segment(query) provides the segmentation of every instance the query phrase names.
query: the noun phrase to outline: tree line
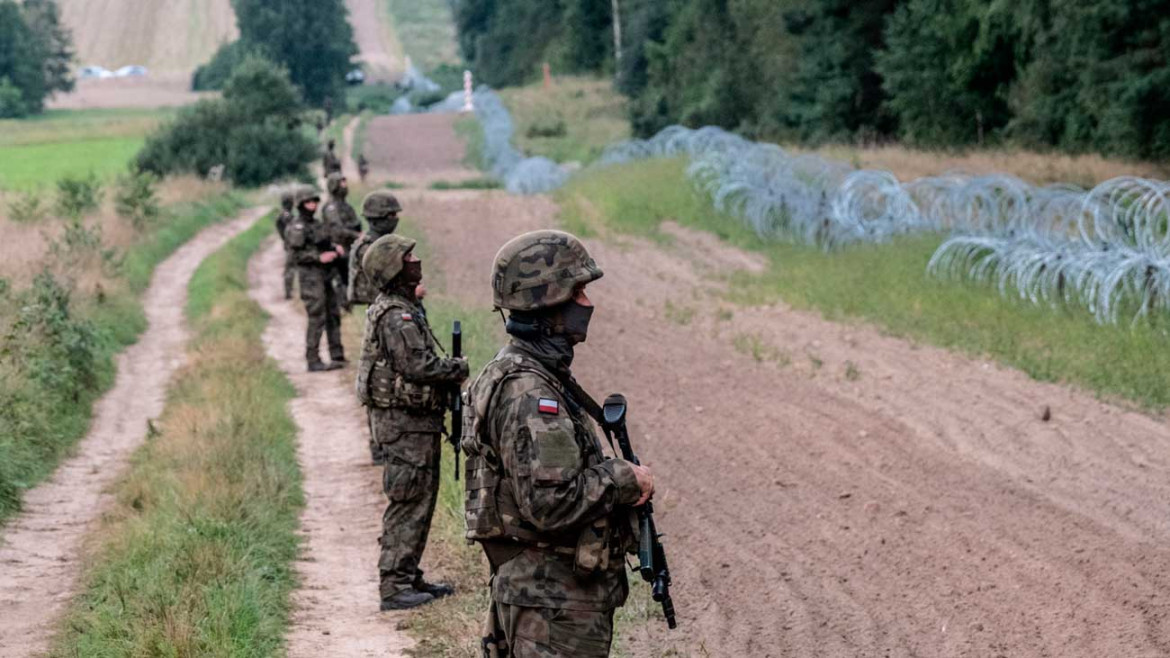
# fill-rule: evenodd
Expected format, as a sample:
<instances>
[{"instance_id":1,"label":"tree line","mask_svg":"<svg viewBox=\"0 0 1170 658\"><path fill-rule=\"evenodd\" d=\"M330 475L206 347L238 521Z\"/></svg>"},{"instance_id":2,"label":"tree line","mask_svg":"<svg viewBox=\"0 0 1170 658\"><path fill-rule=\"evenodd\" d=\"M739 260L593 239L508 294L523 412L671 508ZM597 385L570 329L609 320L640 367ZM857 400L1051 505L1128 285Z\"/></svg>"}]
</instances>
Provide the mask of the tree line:
<instances>
[{"instance_id":1,"label":"tree line","mask_svg":"<svg viewBox=\"0 0 1170 658\"><path fill-rule=\"evenodd\" d=\"M59 8L54 0L25 0L20 3L10 0L0 0L0 118L18 118L42 112L46 100L57 92L67 92L73 90L72 64L74 53L71 34L61 23Z\"/></svg>"},{"instance_id":2,"label":"tree line","mask_svg":"<svg viewBox=\"0 0 1170 658\"><path fill-rule=\"evenodd\" d=\"M899 140L919 146L944 147L1010 143L1030 147L1156 159L1170 158L1170 0L727 0L453 0L463 54L484 81L495 86L519 85L537 76L542 62L549 61L564 71L614 74L620 89L631 98L631 118L636 132L645 137L670 124L724 126L753 137L807 142ZM622 38L615 43L615 6Z\"/></svg>"}]
</instances>

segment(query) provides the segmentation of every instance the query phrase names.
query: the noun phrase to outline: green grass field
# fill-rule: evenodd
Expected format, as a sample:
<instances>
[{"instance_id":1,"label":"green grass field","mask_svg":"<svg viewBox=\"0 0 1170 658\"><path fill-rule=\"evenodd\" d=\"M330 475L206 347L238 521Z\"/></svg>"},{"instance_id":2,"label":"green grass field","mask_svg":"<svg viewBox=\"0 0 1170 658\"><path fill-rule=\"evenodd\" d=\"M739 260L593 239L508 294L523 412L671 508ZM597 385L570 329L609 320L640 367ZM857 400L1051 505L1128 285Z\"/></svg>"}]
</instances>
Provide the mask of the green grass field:
<instances>
[{"instance_id":1,"label":"green grass field","mask_svg":"<svg viewBox=\"0 0 1170 658\"><path fill-rule=\"evenodd\" d=\"M29 119L0 121L0 189L15 190L46 186L67 175L85 175L91 172L104 179L122 173L144 143L147 135L174 112L165 110L57 110Z\"/></svg>"},{"instance_id":2,"label":"green grass field","mask_svg":"<svg viewBox=\"0 0 1170 658\"><path fill-rule=\"evenodd\" d=\"M689 227L714 233L731 245L766 256L770 267L762 275L738 274L731 279L729 301L752 305L782 301L797 308L816 310L832 321L871 323L890 334L996 360L1022 370L1037 380L1068 383L1108 398L1127 400L1152 410L1170 407L1170 353L1165 347L1170 321L1164 317L1138 325L1101 326L1085 310L1039 307L1000 297L993 288L940 281L926 276L926 265L942 238L935 236L907 238L890 244L855 247L829 254L815 248L765 242L736 220L718 213L687 181L682 160L650 161L605 169L573 180L559 195L566 229L587 235L595 234L597 225L666 242L671 239L658 228L668 218Z\"/></svg>"},{"instance_id":3,"label":"green grass field","mask_svg":"<svg viewBox=\"0 0 1170 658\"><path fill-rule=\"evenodd\" d=\"M415 65L424 72L429 71L442 64L458 65L462 61L458 51L454 22L448 0L383 0L392 19L394 30L406 54L411 57Z\"/></svg>"},{"instance_id":4,"label":"green grass field","mask_svg":"<svg viewBox=\"0 0 1170 658\"><path fill-rule=\"evenodd\" d=\"M260 339L268 318L247 295L246 262L272 230L267 216L202 264L190 283L187 313L195 332L188 365L175 377L157 435L133 455L131 467L115 486L116 507L104 516L96 538L97 552L85 575L84 586L55 642L51 656L265 656L282 655L299 541L295 532L303 499L295 450L295 426L285 407L296 392L266 355Z\"/></svg>"},{"instance_id":5,"label":"green grass field","mask_svg":"<svg viewBox=\"0 0 1170 658\"><path fill-rule=\"evenodd\" d=\"M513 115L515 130L514 144L527 155L547 157L558 162L576 162L587 164L596 159L607 145L630 138L630 130L627 115L626 100L614 89L611 80L567 76L556 78L551 88L546 89L540 84L501 90L500 97Z\"/></svg>"}]
</instances>

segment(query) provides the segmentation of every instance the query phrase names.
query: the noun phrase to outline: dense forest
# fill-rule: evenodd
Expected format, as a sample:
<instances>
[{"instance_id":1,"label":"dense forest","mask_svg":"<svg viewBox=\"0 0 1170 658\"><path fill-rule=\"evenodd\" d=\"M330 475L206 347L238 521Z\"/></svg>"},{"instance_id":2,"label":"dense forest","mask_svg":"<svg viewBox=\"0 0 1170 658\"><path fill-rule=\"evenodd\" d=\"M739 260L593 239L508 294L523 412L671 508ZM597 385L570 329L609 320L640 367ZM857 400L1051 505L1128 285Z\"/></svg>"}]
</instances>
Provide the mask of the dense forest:
<instances>
[{"instance_id":1,"label":"dense forest","mask_svg":"<svg viewBox=\"0 0 1170 658\"><path fill-rule=\"evenodd\" d=\"M1160 159L1170 157L1170 0L659 0L453 0L463 53L482 79L495 86L519 85L538 75L542 61L550 61L559 71L613 73L621 90L630 96L634 129L645 136L673 123L725 126L751 136L810 142L853 140L872 142L899 140L922 146L957 146L1004 143ZM615 40L615 7L621 39Z\"/></svg>"}]
</instances>

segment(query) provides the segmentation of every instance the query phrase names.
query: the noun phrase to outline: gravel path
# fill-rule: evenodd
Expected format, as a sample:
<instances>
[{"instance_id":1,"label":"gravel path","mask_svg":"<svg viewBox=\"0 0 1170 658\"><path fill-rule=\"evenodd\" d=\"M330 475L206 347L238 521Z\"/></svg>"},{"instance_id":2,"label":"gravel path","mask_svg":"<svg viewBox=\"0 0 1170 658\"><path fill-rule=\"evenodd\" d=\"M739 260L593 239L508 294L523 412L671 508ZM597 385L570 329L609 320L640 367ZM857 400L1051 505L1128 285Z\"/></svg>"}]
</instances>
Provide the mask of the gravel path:
<instances>
[{"instance_id":1,"label":"gravel path","mask_svg":"<svg viewBox=\"0 0 1170 658\"><path fill-rule=\"evenodd\" d=\"M51 480L25 493L25 510L6 527L0 537L0 658L35 656L45 651L64 609L75 594L84 561L83 539L111 502L107 489L123 471L130 454L145 440L148 421L162 413L168 381L184 360L188 334L184 317L189 279L202 261L248 227L268 208L249 210L238 219L204 230L157 267L143 301L149 325L137 343L118 356L116 381L113 388L95 405L91 430L76 448L76 454L59 467Z\"/></svg>"}]
</instances>

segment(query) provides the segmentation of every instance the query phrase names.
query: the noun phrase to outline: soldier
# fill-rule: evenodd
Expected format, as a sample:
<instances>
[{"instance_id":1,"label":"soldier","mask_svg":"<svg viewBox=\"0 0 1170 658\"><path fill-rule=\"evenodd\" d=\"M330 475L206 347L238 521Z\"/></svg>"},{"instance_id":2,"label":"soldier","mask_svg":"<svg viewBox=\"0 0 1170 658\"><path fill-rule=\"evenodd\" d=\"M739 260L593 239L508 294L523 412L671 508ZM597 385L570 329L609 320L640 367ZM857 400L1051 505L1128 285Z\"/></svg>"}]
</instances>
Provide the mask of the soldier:
<instances>
[{"instance_id":1,"label":"soldier","mask_svg":"<svg viewBox=\"0 0 1170 658\"><path fill-rule=\"evenodd\" d=\"M293 285L295 278L295 267L291 260L285 233L293 218L293 198L296 190L290 188L281 194L281 210L276 219L276 228L285 250L286 254L283 277L284 283L285 299L289 301L292 297Z\"/></svg>"},{"instance_id":2,"label":"soldier","mask_svg":"<svg viewBox=\"0 0 1170 658\"><path fill-rule=\"evenodd\" d=\"M323 155L323 169L326 176L335 173L340 173L342 170L341 162L335 153L335 140L331 139L327 142L327 147Z\"/></svg>"},{"instance_id":3,"label":"soldier","mask_svg":"<svg viewBox=\"0 0 1170 658\"><path fill-rule=\"evenodd\" d=\"M359 155L357 164L358 166L360 179L364 184L369 173L369 161L363 153Z\"/></svg>"},{"instance_id":4,"label":"soldier","mask_svg":"<svg viewBox=\"0 0 1170 658\"><path fill-rule=\"evenodd\" d=\"M339 298L343 307L348 311L350 307L347 290L349 279L350 262L349 257L352 245L362 235L362 223L353 207L346 200L348 193L348 182L343 174L336 172L328 175L327 182L330 198L323 210L323 219L329 230L334 243L344 248L344 255L337 259L334 264L339 282Z\"/></svg>"},{"instance_id":5,"label":"soldier","mask_svg":"<svg viewBox=\"0 0 1170 658\"><path fill-rule=\"evenodd\" d=\"M306 336L306 356L309 372L341 369L346 361L340 333L340 306L332 281L334 262L345 250L333 244L324 224L314 218L320 199L315 190L306 186L294 195L293 203L298 214L285 231L291 259L296 264L302 297L308 317ZM327 365L320 360L319 347L322 333L326 333L332 362Z\"/></svg>"},{"instance_id":6,"label":"soldier","mask_svg":"<svg viewBox=\"0 0 1170 658\"><path fill-rule=\"evenodd\" d=\"M440 444L444 415L450 391L467 378L469 368L465 359L439 358L435 352L437 345L414 294L422 278L421 261L412 254L416 241L394 234L382 237L369 247L363 259L363 268L381 294L367 312L367 322L356 386L359 399L371 409L372 429L385 455L383 486L389 502L384 514L379 565L381 610L394 610L414 608L455 592L450 585L426 583L419 567L436 504L439 486Z\"/></svg>"},{"instance_id":7,"label":"soldier","mask_svg":"<svg viewBox=\"0 0 1170 658\"><path fill-rule=\"evenodd\" d=\"M593 307L585 292L586 285L602 277L602 272L575 236L547 229L523 235L503 246L496 258L492 283L496 308L511 312L505 327L512 339L476 379L466 394L463 449L467 453L466 502L467 539L480 542L491 566L491 605L483 644L485 656L527 658L559 656L608 657L615 609L624 604L628 591L624 555L637 542L633 508L644 504L654 491L653 477L648 469L620 459L607 459L586 410L597 405L577 384L570 371L576 345L586 340Z\"/></svg>"}]
</instances>

